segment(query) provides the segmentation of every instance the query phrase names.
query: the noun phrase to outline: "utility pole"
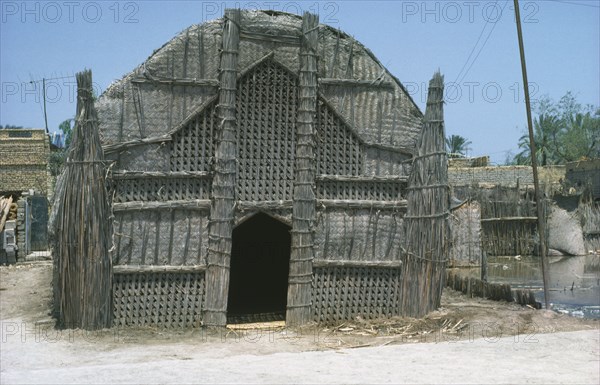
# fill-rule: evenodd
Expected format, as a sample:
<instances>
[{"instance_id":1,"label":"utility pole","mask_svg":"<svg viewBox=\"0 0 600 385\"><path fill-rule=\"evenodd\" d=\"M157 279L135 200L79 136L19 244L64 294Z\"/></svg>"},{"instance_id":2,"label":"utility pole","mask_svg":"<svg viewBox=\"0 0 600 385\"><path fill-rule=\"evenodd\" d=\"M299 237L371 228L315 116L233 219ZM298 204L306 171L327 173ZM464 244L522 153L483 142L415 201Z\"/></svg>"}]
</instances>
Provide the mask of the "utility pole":
<instances>
[{"instance_id":1,"label":"utility pole","mask_svg":"<svg viewBox=\"0 0 600 385\"><path fill-rule=\"evenodd\" d=\"M43 92L42 91L43 97L43 109L44 113L45 125L46 134L49 134L47 118L46 105L46 87L45 78L42 78Z\"/></svg>"},{"instance_id":2,"label":"utility pole","mask_svg":"<svg viewBox=\"0 0 600 385\"><path fill-rule=\"evenodd\" d=\"M518 37L522 72L526 106L528 128L530 144L530 150L534 184L537 213L537 219L540 248L545 307L549 310L548 279L549 281L548 270L548 266L546 254L546 235L541 195L537 168L536 149L534 138L531 110L530 97L528 83L524 48L518 0L514 0L514 4Z\"/></svg>"}]
</instances>

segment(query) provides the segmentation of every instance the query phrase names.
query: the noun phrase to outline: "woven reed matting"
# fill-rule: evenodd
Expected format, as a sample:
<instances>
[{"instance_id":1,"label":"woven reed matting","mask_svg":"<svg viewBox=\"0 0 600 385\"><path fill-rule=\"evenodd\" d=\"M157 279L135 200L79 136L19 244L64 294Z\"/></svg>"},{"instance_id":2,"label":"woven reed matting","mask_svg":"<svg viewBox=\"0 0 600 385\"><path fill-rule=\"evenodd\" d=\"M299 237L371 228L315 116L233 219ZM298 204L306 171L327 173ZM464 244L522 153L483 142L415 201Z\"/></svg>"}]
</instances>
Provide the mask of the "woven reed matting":
<instances>
[{"instance_id":1,"label":"woven reed matting","mask_svg":"<svg viewBox=\"0 0 600 385\"><path fill-rule=\"evenodd\" d=\"M350 320L358 316L369 319L394 316L399 314L400 278L400 268L364 267L327 267L314 269L313 294L313 316L315 321L322 323L332 323L344 320Z\"/></svg>"},{"instance_id":2,"label":"woven reed matting","mask_svg":"<svg viewBox=\"0 0 600 385\"><path fill-rule=\"evenodd\" d=\"M255 314L231 315L227 315L227 324L240 324L259 323L281 321L285 321L285 311L280 312L263 313Z\"/></svg>"},{"instance_id":3,"label":"woven reed matting","mask_svg":"<svg viewBox=\"0 0 600 385\"><path fill-rule=\"evenodd\" d=\"M133 273L131 274L115 274L113 279L114 319L113 326L148 325L170 328L201 327L201 311L204 294L204 273Z\"/></svg>"}]
</instances>

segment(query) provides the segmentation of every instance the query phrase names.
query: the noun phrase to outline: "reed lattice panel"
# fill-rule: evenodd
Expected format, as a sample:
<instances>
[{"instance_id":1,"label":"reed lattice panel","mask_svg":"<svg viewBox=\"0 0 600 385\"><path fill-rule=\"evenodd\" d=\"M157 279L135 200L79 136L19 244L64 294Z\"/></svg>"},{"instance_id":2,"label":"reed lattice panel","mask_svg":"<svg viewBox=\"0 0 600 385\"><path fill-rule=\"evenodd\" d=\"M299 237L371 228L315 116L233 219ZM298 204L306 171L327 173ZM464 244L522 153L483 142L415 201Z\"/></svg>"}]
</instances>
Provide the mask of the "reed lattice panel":
<instances>
[{"instance_id":1,"label":"reed lattice panel","mask_svg":"<svg viewBox=\"0 0 600 385\"><path fill-rule=\"evenodd\" d=\"M137 201L163 201L174 200L197 199L210 199L211 181L209 178L200 179L196 178L178 177L172 178L143 178L119 179L111 181L111 189L114 203L119 203Z\"/></svg>"},{"instance_id":2,"label":"reed lattice panel","mask_svg":"<svg viewBox=\"0 0 600 385\"><path fill-rule=\"evenodd\" d=\"M115 274L113 280L114 326L149 325L170 328L200 327L202 317L201 312L204 295L204 272L185 273L173 272L153 272L149 273L137 273Z\"/></svg>"},{"instance_id":3,"label":"reed lattice panel","mask_svg":"<svg viewBox=\"0 0 600 385\"><path fill-rule=\"evenodd\" d=\"M313 314L315 321L323 323L331 323L346 320L350 320L358 316L369 319L399 315L400 289L400 268L396 267L320 267L314 269L313 288Z\"/></svg>"},{"instance_id":4,"label":"reed lattice panel","mask_svg":"<svg viewBox=\"0 0 600 385\"><path fill-rule=\"evenodd\" d=\"M496 256L521 255L531 255L537 253L536 241L537 235L537 223L534 221L499 221L497 222L481 222L481 229L482 247L489 255Z\"/></svg>"},{"instance_id":5,"label":"reed lattice panel","mask_svg":"<svg viewBox=\"0 0 600 385\"><path fill-rule=\"evenodd\" d=\"M391 201L396 201L404 199L403 194L405 187L405 183L395 181L327 181L318 181L316 191L317 199L346 200L368 200Z\"/></svg>"},{"instance_id":6,"label":"reed lattice panel","mask_svg":"<svg viewBox=\"0 0 600 385\"><path fill-rule=\"evenodd\" d=\"M298 88L296 76L273 60L267 60L243 76L238 83L238 92L236 103L238 173L237 178L237 199L244 201L279 200L291 200L293 195L297 108L298 104ZM316 174L347 175L360 175L363 170L364 156L359 139L324 101L317 102L316 132ZM216 116L216 101L206 107L196 118L174 134L170 146L171 171L210 171L218 132L218 122ZM383 194L384 186L377 186L371 195Z\"/></svg>"},{"instance_id":7,"label":"reed lattice panel","mask_svg":"<svg viewBox=\"0 0 600 385\"><path fill-rule=\"evenodd\" d=\"M294 177L295 123L298 91L296 78L285 69L270 59L242 78L238 85L237 110L238 132L238 157L239 161L237 195L239 200L285 200L292 199Z\"/></svg>"},{"instance_id":8,"label":"reed lattice panel","mask_svg":"<svg viewBox=\"0 0 600 385\"><path fill-rule=\"evenodd\" d=\"M170 154L171 171L211 171L211 163L214 156L218 123L216 119L216 112L217 104L216 101L210 104L184 127L172 135L172 139L170 143Z\"/></svg>"},{"instance_id":9,"label":"reed lattice panel","mask_svg":"<svg viewBox=\"0 0 600 385\"><path fill-rule=\"evenodd\" d=\"M345 124L322 100L318 100L317 105L317 116L316 163L316 174L341 175L360 175L363 170L363 152L359 140L356 136Z\"/></svg>"}]
</instances>

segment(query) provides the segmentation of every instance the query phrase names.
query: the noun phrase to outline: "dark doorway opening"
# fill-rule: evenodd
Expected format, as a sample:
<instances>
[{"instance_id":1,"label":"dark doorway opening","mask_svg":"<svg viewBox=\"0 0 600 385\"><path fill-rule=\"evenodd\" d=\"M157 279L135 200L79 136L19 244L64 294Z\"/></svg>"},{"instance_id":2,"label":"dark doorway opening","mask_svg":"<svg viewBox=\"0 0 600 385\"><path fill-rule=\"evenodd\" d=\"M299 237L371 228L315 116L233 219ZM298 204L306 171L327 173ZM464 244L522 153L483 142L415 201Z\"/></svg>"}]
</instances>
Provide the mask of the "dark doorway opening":
<instances>
[{"instance_id":1,"label":"dark doorway opening","mask_svg":"<svg viewBox=\"0 0 600 385\"><path fill-rule=\"evenodd\" d=\"M284 320L286 310L291 240L289 226L263 213L258 213L242 223L233 230L230 276L227 313L228 323L258 322Z\"/></svg>"}]
</instances>

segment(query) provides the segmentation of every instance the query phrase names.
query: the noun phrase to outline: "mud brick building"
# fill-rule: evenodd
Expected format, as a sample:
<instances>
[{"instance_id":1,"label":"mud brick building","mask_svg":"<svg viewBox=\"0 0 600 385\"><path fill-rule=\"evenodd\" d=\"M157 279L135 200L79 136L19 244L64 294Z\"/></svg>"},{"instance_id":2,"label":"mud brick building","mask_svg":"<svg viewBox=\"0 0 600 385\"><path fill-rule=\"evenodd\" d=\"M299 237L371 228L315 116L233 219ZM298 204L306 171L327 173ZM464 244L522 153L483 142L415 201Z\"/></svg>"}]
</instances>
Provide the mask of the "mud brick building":
<instances>
[{"instance_id":1,"label":"mud brick building","mask_svg":"<svg viewBox=\"0 0 600 385\"><path fill-rule=\"evenodd\" d=\"M45 195L48 191L49 176L47 168L50 151L50 145L48 137L44 129L4 129L0 131L0 194L19 194L24 191L32 189L40 193Z\"/></svg>"}]
</instances>

